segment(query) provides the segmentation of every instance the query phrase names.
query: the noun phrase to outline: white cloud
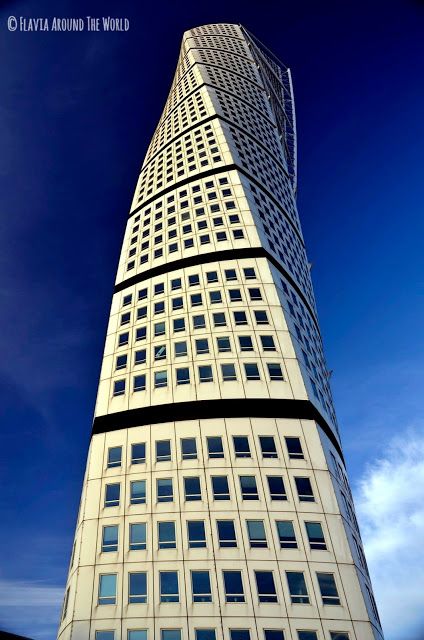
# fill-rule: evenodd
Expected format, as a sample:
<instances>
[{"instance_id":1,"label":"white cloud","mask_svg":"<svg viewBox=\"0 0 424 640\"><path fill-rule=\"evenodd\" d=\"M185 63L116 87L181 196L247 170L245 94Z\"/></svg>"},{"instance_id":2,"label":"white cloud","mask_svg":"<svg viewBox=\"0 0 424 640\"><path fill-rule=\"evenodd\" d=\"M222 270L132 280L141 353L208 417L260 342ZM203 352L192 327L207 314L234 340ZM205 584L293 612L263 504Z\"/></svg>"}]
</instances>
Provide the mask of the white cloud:
<instances>
[{"instance_id":1,"label":"white cloud","mask_svg":"<svg viewBox=\"0 0 424 640\"><path fill-rule=\"evenodd\" d=\"M424 638L424 611L423 602L424 572L424 438L423 429L408 429L391 441L380 458L370 465L359 482L356 498L356 506L361 526L361 530L386 640L417 640Z\"/></svg>"},{"instance_id":2,"label":"white cloud","mask_svg":"<svg viewBox=\"0 0 424 640\"><path fill-rule=\"evenodd\" d=\"M62 587L57 587L41 582L32 582L0 579L0 628L13 632L23 634L35 639L46 639L53 640L56 636L60 612L64 591Z\"/></svg>"}]
</instances>

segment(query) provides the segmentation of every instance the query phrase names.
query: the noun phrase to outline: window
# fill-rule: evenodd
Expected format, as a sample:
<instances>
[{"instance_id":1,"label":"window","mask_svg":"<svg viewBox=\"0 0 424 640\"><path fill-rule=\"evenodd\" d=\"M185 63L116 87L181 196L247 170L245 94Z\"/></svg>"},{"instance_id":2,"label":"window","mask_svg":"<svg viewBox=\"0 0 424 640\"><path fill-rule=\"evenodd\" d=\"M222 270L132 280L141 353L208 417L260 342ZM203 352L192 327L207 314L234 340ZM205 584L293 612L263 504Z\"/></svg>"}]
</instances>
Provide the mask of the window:
<instances>
[{"instance_id":1,"label":"window","mask_svg":"<svg viewBox=\"0 0 424 640\"><path fill-rule=\"evenodd\" d=\"M182 367L184 368L180 368L176 369L176 384L178 385L189 384L190 382L190 372L188 367Z\"/></svg>"},{"instance_id":2,"label":"window","mask_svg":"<svg viewBox=\"0 0 424 640\"><path fill-rule=\"evenodd\" d=\"M203 304L202 298L202 294L200 293L195 293L197 294L193 294L190 296L191 300L191 305L192 307L199 306Z\"/></svg>"},{"instance_id":3,"label":"window","mask_svg":"<svg viewBox=\"0 0 424 640\"><path fill-rule=\"evenodd\" d=\"M185 331L185 319L183 318L173 319L173 331L176 332Z\"/></svg>"},{"instance_id":4,"label":"window","mask_svg":"<svg viewBox=\"0 0 424 640\"><path fill-rule=\"evenodd\" d=\"M162 629L161 632L161 640L181 640L181 629Z\"/></svg>"},{"instance_id":5,"label":"window","mask_svg":"<svg viewBox=\"0 0 424 640\"><path fill-rule=\"evenodd\" d=\"M176 540L175 523L171 521L167 522L158 522L158 543L159 549L172 549L176 548Z\"/></svg>"},{"instance_id":6,"label":"window","mask_svg":"<svg viewBox=\"0 0 424 640\"><path fill-rule=\"evenodd\" d=\"M237 543L235 529L233 520L217 520L217 530L218 534L219 546L222 548L237 547Z\"/></svg>"},{"instance_id":7,"label":"window","mask_svg":"<svg viewBox=\"0 0 424 640\"><path fill-rule=\"evenodd\" d=\"M204 328L206 327L205 316L203 315L196 315L198 316L193 316L193 328L196 329Z\"/></svg>"},{"instance_id":8,"label":"window","mask_svg":"<svg viewBox=\"0 0 424 640\"><path fill-rule=\"evenodd\" d=\"M259 288L248 288L250 299L252 301L258 301L262 300L262 297L261 292Z\"/></svg>"},{"instance_id":9,"label":"window","mask_svg":"<svg viewBox=\"0 0 424 640\"><path fill-rule=\"evenodd\" d=\"M178 310L183 308L183 298L181 297L177 297L172 299L172 310Z\"/></svg>"},{"instance_id":10,"label":"window","mask_svg":"<svg viewBox=\"0 0 424 640\"><path fill-rule=\"evenodd\" d=\"M113 396L119 396L124 394L125 392L126 383L125 379L120 379L122 380L117 380L114 382L113 391Z\"/></svg>"},{"instance_id":11,"label":"window","mask_svg":"<svg viewBox=\"0 0 424 640\"><path fill-rule=\"evenodd\" d=\"M158 371L154 373L154 384L155 388L159 388L166 387L167 385L167 371Z\"/></svg>"},{"instance_id":12,"label":"window","mask_svg":"<svg viewBox=\"0 0 424 640\"><path fill-rule=\"evenodd\" d=\"M165 335L165 322L154 323L154 334L157 338L157 336Z\"/></svg>"},{"instance_id":13,"label":"window","mask_svg":"<svg viewBox=\"0 0 424 640\"><path fill-rule=\"evenodd\" d=\"M230 632L230 640L250 640L250 633L249 629L231 629Z\"/></svg>"},{"instance_id":14,"label":"window","mask_svg":"<svg viewBox=\"0 0 424 640\"><path fill-rule=\"evenodd\" d=\"M201 383L206 382L213 382L212 367L209 365L198 366L199 376L199 380Z\"/></svg>"},{"instance_id":15,"label":"window","mask_svg":"<svg viewBox=\"0 0 424 640\"><path fill-rule=\"evenodd\" d=\"M188 278L189 287L190 286L198 286L200 283L199 275L190 275Z\"/></svg>"},{"instance_id":16,"label":"window","mask_svg":"<svg viewBox=\"0 0 424 640\"><path fill-rule=\"evenodd\" d=\"M245 602L244 589L243 591L242 575L240 571L224 571L223 573L226 602L229 603Z\"/></svg>"},{"instance_id":17,"label":"window","mask_svg":"<svg viewBox=\"0 0 424 640\"><path fill-rule=\"evenodd\" d=\"M215 629L196 629L195 632L196 636L196 640L216 640L216 636Z\"/></svg>"},{"instance_id":18,"label":"window","mask_svg":"<svg viewBox=\"0 0 424 640\"><path fill-rule=\"evenodd\" d=\"M213 437L207 437L207 445L209 458L224 458L224 453L223 449L222 438L218 436Z\"/></svg>"},{"instance_id":19,"label":"window","mask_svg":"<svg viewBox=\"0 0 424 640\"><path fill-rule=\"evenodd\" d=\"M109 525L107 526L103 526L102 541L102 552L113 552L118 550L118 525Z\"/></svg>"},{"instance_id":20,"label":"window","mask_svg":"<svg viewBox=\"0 0 424 640\"><path fill-rule=\"evenodd\" d=\"M109 468L116 467L120 467L121 465L122 448L123 447L120 446L116 447L110 447L108 450L108 456L107 467Z\"/></svg>"},{"instance_id":21,"label":"window","mask_svg":"<svg viewBox=\"0 0 424 640\"><path fill-rule=\"evenodd\" d=\"M154 295L159 295L164 293L164 283L159 283L154 285Z\"/></svg>"},{"instance_id":22,"label":"window","mask_svg":"<svg viewBox=\"0 0 424 640\"><path fill-rule=\"evenodd\" d=\"M242 498L244 500L259 500L258 490L257 487L256 480L255 476L240 476L240 483Z\"/></svg>"},{"instance_id":23,"label":"window","mask_svg":"<svg viewBox=\"0 0 424 640\"><path fill-rule=\"evenodd\" d=\"M256 276L254 268L244 268L243 270L245 279L256 279Z\"/></svg>"},{"instance_id":24,"label":"window","mask_svg":"<svg viewBox=\"0 0 424 640\"><path fill-rule=\"evenodd\" d=\"M234 315L234 319L235 323L237 326L246 325L248 324L247 321L246 313L243 311L235 311L233 315Z\"/></svg>"},{"instance_id":25,"label":"window","mask_svg":"<svg viewBox=\"0 0 424 640\"><path fill-rule=\"evenodd\" d=\"M173 489L172 478L166 478L164 479L157 479L157 503L168 502L173 502Z\"/></svg>"},{"instance_id":26,"label":"window","mask_svg":"<svg viewBox=\"0 0 424 640\"><path fill-rule=\"evenodd\" d=\"M263 458L278 458L274 437L272 436L260 436L259 438L262 455Z\"/></svg>"},{"instance_id":27,"label":"window","mask_svg":"<svg viewBox=\"0 0 424 640\"><path fill-rule=\"evenodd\" d=\"M276 351L276 349L273 336L269 335L264 335L260 336L262 347L264 351Z\"/></svg>"},{"instance_id":28,"label":"window","mask_svg":"<svg viewBox=\"0 0 424 640\"><path fill-rule=\"evenodd\" d=\"M297 548L297 544L293 524L291 521L276 521L277 531L279 539L281 549L293 549Z\"/></svg>"},{"instance_id":29,"label":"window","mask_svg":"<svg viewBox=\"0 0 424 640\"><path fill-rule=\"evenodd\" d=\"M147 334L147 330L146 327L141 327L136 330L136 341L142 340L146 339Z\"/></svg>"},{"instance_id":30,"label":"window","mask_svg":"<svg viewBox=\"0 0 424 640\"><path fill-rule=\"evenodd\" d=\"M307 630L308 631L298 631L298 640L318 640L318 638L316 632Z\"/></svg>"},{"instance_id":31,"label":"window","mask_svg":"<svg viewBox=\"0 0 424 640\"><path fill-rule=\"evenodd\" d=\"M181 278L171 279L171 288L172 290L176 290L181 288L182 284Z\"/></svg>"},{"instance_id":32,"label":"window","mask_svg":"<svg viewBox=\"0 0 424 640\"><path fill-rule=\"evenodd\" d=\"M206 277L207 275L207 283L209 284L218 282L218 275L216 271L212 271L214 272L207 272Z\"/></svg>"},{"instance_id":33,"label":"window","mask_svg":"<svg viewBox=\"0 0 424 640\"><path fill-rule=\"evenodd\" d=\"M179 602L178 574L176 571L167 571L165 572L159 572L160 592L160 602L164 603L175 602Z\"/></svg>"},{"instance_id":34,"label":"window","mask_svg":"<svg viewBox=\"0 0 424 640\"><path fill-rule=\"evenodd\" d=\"M96 631L95 636L95 640L114 640L115 636L115 632L113 631L106 631L102 630L104 631Z\"/></svg>"},{"instance_id":35,"label":"window","mask_svg":"<svg viewBox=\"0 0 424 640\"><path fill-rule=\"evenodd\" d=\"M212 602L212 597L210 579L209 571L192 571L191 574L192 586L193 602Z\"/></svg>"},{"instance_id":36,"label":"window","mask_svg":"<svg viewBox=\"0 0 424 640\"><path fill-rule=\"evenodd\" d=\"M235 369L235 365L231 363L227 363L225 364L221 364L221 368L222 376L223 381L235 381L237 378Z\"/></svg>"},{"instance_id":37,"label":"window","mask_svg":"<svg viewBox=\"0 0 424 640\"><path fill-rule=\"evenodd\" d=\"M128 633L128 640L147 640L147 630L129 630Z\"/></svg>"},{"instance_id":38,"label":"window","mask_svg":"<svg viewBox=\"0 0 424 640\"><path fill-rule=\"evenodd\" d=\"M134 359L134 365L143 364L146 362L146 351L144 348L143 350L139 350L135 352Z\"/></svg>"},{"instance_id":39,"label":"window","mask_svg":"<svg viewBox=\"0 0 424 640\"><path fill-rule=\"evenodd\" d=\"M237 275L236 270L232 269L228 269L226 270L225 271L225 276L227 281L236 281L237 279Z\"/></svg>"},{"instance_id":40,"label":"window","mask_svg":"<svg viewBox=\"0 0 424 640\"><path fill-rule=\"evenodd\" d=\"M284 640L284 635L283 630L271 629L267 629L269 630L264 630L264 640Z\"/></svg>"},{"instance_id":41,"label":"window","mask_svg":"<svg viewBox=\"0 0 424 640\"><path fill-rule=\"evenodd\" d=\"M137 309L137 320L139 320L147 317L147 306L144 306Z\"/></svg>"},{"instance_id":42,"label":"window","mask_svg":"<svg viewBox=\"0 0 424 640\"><path fill-rule=\"evenodd\" d=\"M270 377L270 380L284 380L283 374L282 372L281 365L278 363L267 363L268 372Z\"/></svg>"},{"instance_id":43,"label":"window","mask_svg":"<svg viewBox=\"0 0 424 640\"><path fill-rule=\"evenodd\" d=\"M122 346L128 344L129 338L129 333L127 332L120 334L118 338L118 346Z\"/></svg>"},{"instance_id":44,"label":"window","mask_svg":"<svg viewBox=\"0 0 424 640\"><path fill-rule=\"evenodd\" d=\"M212 484L213 496L214 500L230 500L230 495L229 491L228 480L226 476L212 476L211 480Z\"/></svg>"},{"instance_id":45,"label":"window","mask_svg":"<svg viewBox=\"0 0 424 640\"><path fill-rule=\"evenodd\" d=\"M323 605L340 605L340 600L335 582L334 575L329 573L317 573L317 577L322 599Z\"/></svg>"},{"instance_id":46,"label":"window","mask_svg":"<svg viewBox=\"0 0 424 640\"><path fill-rule=\"evenodd\" d=\"M253 345L252 338L249 336L239 336L239 340L240 348L241 351L252 351L254 350Z\"/></svg>"},{"instance_id":47,"label":"window","mask_svg":"<svg viewBox=\"0 0 424 640\"><path fill-rule=\"evenodd\" d=\"M187 524L188 540L188 544L189 548L206 548L206 539L204 522L199 520L200 521L188 521Z\"/></svg>"},{"instance_id":48,"label":"window","mask_svg":"<svg viewBox=\"0 0 424 640\"><path fill-rule=\"evenodd\" d=\"M157 314L163 313L165 310L165 304L162 300L162 302L158 302L154 304L154 313Z\"/></svg>"},{"instance_id":49,"label":"window","mask_svg":"<svg viewBox=\"0 0 424 640\"><path fill-rule=\"evenodd\" d=\"M161 360L166 358L166 346L164 345L158 345L154 347L154 360L156 361Z\"/></svg>"},{"instance_id":50,"label":"window","mask_svg":"<svg viewBox=\"0 0 424 640\"><path fill-rule=\"evenodd\" d=\"M187 356L187 343L184 341L181 342L178 342L174 343L174 351L175 357Z\"/></svg>"},{"instance_id":51,"label":"window","mask_svg":"<svg viewBox=\"0 0 424 640\"><path fill-rule=\"evenodd\" d=\"M171 461L171 444L170 440L156 441L156 462Z\"/></svg>"},{"instance_id":52,"label":"window","mask_svg":"<svg viewBox=\"0 0 424 640\"><path fill-rule=\"evenodd\" d=\"M117 574L104 574L99 576L99 583L98 604L101 605L116 604L117 577Z\"/></svg>"},{"instance_id":53,"label":"window","mask_svg":"<svg viewBox=\"0 0 424 640\"><path fill-rule=\"evenodd\" d=\"M250 458L251 456L249 441L247 436L233 436L233 440L235 455L236 458Z\"/></svg>"},{"instance_id":54,"label":"window","mask_svg":"<svg viewBox=\"0 0 424 640\"><path fill-rule=\"evenodd\" d=\"M143 373L143 375L139 375L134 377L133 380L133 391L136 392L141 391L146 389L146 377Z\"/></svg>"},{"instance_id":55,"label":"window","mask_svg":"<svg viewBox=\"0 0 424 640\"><path fill-rule=\"evenodd\" d=\"M130 304L131 304L132 300L132 294L128 294L130 295L126 295L123 297L122 306L126 306Z\"/></svg>"},{"instance_id":56,"label":"window","mask_svg":"<svg viewBox=\"0 0 424 640\"><path fill-rule=\"evenodd\" d=\"M195 340L196 352L198 354L209 353L209 348L208 339L197 339Z\"/></svg>"},{"instance_id":57,"label":"window","mask_svg":"<svg viewBox=\"0 0 424 640\"><path fill-rule=\"evenodd\" d=\"M146 572L139 572L135 573L129 573L129 603L147 603L147 576Z\"/></svg>"},{"instance_id":58,"label":"window","mask_svg":"<svg viewBox=\"0 0 424 640\"><path fill-rule=\"evenodd\" d=\"M139 481L132 481L130 484L130 504L146 504L146 480L141 480Z\"/></svg>"},{"instance_id":59,"label":"window","mask_svg":"<svg viewBox=\"0 0 424 640\"><path fill-rule=\"evenodd\" d=\"M246 377L247 380L259 380L260 378L258 366L256 363L245 363L244 365Z\"/></svg>"},{"instance_id":60,"label":"window","mask_svg":"<svg viewBox=\"0 0 424 640\"><path fill-rule=\"evenodd\" d=\"M298 494L299 500L302 501L313 502L315 501L310 480L309 478L305 477L296 477L295 482Z\"/></svg>"},{"instance_id":61,"label":"window","mask_svg":"<svg viewBox=\"0 0 424 640\"><path fill-rule=\"evenodd\" d=\"M220 291L213 291L209 292L210 303L213 304L217 304L222 302L222 296Z\"/></svg>"},{"instance_id":62,"label":"window","mask_svg":"<svg viewBox=\"0 0 424 640\"><path fill-rule=\"evenodd\" d=\"M185 477L184 479L185 501L196 501L201 500L201 496L200 477Z\"/></svg>"},{"instance_id":63,"label":"window","mask_svg":"<svg viewBox=\"0 0 424 640\"><path fill-rule=\"evenodd\" d=\"M275 603L278 601L275 586L273 575L272 571L255 571L255 576L258 594L259 602Z\"/></svg>"},{"instance_id":64,"label":"window","mask_svg":"<svg viewBox=\"0 0 424 640\"><path fill-rule=\"evenodd\" d=\"M132 444L131 451L131 464L140 464L145 463L146 459L146 447L145 443L138 443Z\"/></svg>"},{"instance_id":65,"label":"window","mask_svg":"<svg viewBox=\"0 0 424 640\"><path fill-rule=\"evenodd\" d=\"M230 288L229 293L230 302L234 302L241 301L242 299L241 291L238 289L231 289Z\"/></svg>"},{"instance_id":66,"label":"window","mask_svg":"<svg viewBox=\"0 0 424 640\"><path fill-rule=\"evenodd\" d=\"M120 498L120 483L114 484L107 484L105 491L105 502L104 506L106 507L119 506Z\"/></svg>"},{"instance_id":67,"label":"window","mask_svg":"<svg viewBox=\"0 0 424 640\"><path fill-rule=\"evenodd\" d=\"M140 301L147 298L147 288L145 288L140 290L139 289L138 296L138 300Z\"/></svg>"},{"instance_id":68,"label":"window","mask_svg":"<svg viewBox=\"0 0 424 640\"><path fill-rule=\"evenodd\" d=\"M291 601L294 604L309 604L309 598L306 586L306 584L303 572L290 572L286 571L286 575L288 584Z\"/></svg>"},{"instance_id":69,"label":"window","mask_svg":"<svg viewBox=\"0 0 424 640\"><path fill-rule=\"evenodd\" d=\"M271 500L287 500L287 497L284 484L283 478L279 476L268 476L267 478L268 484Z\"/></svg>"},{"instance_id":70,"label":"window","mask_svg":"<svg viewBox=\"0 0 424 640\"><path fill-rule=\"evenodd\" d=\"M181 447L182 459L185 460L193 459L197 459L197 447L195 438L182 438L181 441Z\"/></svg>"},{"instance_id":71,"label":"window","mask_svg":"<svg viewBox=\"0 0 424 640\"><path fill-rule=\"evenodd\" d=\"M247 520L246 522L249 540L250 546L252 548L267 548L267 543L264 525L263 521L259 520Z\"/></svg>"},{"instance_id":72,"label":"window","mask_svg":"<svg viewBox=\"0 0 424 640\"><path fill-rule=\"evenodd\" d=\"M225 313L213 313L214 328L215 327L227 326L226 325L226 318Z\"/></svg>"},{"instance_id":73,"label":"window","mask_svg":"<svg viewBox=\"0 0 424 640\"><path fill-rule=\"evenodd\" d=\"M130 544L129 546L130 550L146 550L146 523L134 523L130 525Z\"/></svg>"},{"instance_id":74,"label":"window","mask_svg":"<svg viewBox=\"0 0 424 640\"><path fill-rule=\"evenodd\" d=\"M304 457L301 445L300 439L296 437L286 437L285 440L290 460L291 459L303 459Z\"/></svg>"},{"instance_id":75,"label":"window","mask_svg":"<svg viewBox=\"0 0 424 640\"><path fill-rule=\"evenodd\" d=\"M256 323L259 325L265 325L269 324L269 323L266 311L255 310L254 312Z\"/></svg>"},{"instance_id":76,"label":"window","mask_svg":"<svg viewBox=\"0 0 424 640\"><path fill-rule=\"evenodd\" d=\"M330 632L330 640L349 640L349 634L346 632Z\"/></svg>"},{"instance_id":77,"label":"window","mask_svg":"<svg viewBox=\"0 0 424 640\"><path fill-rule=\"evenodd\" d=\"M325 550L327 549L323 532L321 523L317 522L305 522L305 525L311 550Z\"/></svg>"},{"instance_id":78,"label":"window","mask_svg":"<svg viewBox=\"0 0 424 640\"><path fill-rule=\"evenodd\" d=\"M116 370L122 369L126 368L127 364L127 361L128 357L126 353L125 355L121 355L116 358Z\"/></svg>"},{"instance_id":79,"label":"window","mask_svg":"<svg viewBox=\"0 0 424 640\"><path fill-rule=\"evenodd\" d=\"M230 352L231 350L231 346L229 337L219 337L218 336L217 341L218 352L222 353L223 352Z\"/></svg>"}]
</instances>

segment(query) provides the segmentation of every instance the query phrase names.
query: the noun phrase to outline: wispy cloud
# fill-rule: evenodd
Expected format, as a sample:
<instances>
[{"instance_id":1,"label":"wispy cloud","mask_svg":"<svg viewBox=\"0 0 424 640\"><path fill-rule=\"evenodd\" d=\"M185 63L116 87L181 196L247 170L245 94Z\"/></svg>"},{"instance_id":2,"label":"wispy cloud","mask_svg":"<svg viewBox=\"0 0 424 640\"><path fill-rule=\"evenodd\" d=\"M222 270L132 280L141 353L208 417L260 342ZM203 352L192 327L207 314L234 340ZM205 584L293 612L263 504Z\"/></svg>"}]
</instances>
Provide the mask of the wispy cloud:
<instances>
[{"instance_id":1,"label":"wispy cloud","mask_svg":"<svg viewBox=\"0 0 424 640\"><path fill-rule=\"evenodd\" d=\"M356 503L368 560L385 632L386 640L417 640L424 637L424 610L422 602L422 590L424 583L424 556L422 550L424 535L424 430L419 426L402 430L402 435L391 440L382 456L369 466L359 482Z\"/></svg>"},{"instance_id":2,"label":"wispy cloud","mask_svg":"<svg viewBox=\"0 0 424 640\"><path fill-rule=\"evenodd\" d=\"M22 580L14 580L0 579L0 627L13 632L27 635L38 640L53 640L58 626L59 616L63 595L63 588L54 586L41 582L29 582Z\"/></svg>"}]
</instances>

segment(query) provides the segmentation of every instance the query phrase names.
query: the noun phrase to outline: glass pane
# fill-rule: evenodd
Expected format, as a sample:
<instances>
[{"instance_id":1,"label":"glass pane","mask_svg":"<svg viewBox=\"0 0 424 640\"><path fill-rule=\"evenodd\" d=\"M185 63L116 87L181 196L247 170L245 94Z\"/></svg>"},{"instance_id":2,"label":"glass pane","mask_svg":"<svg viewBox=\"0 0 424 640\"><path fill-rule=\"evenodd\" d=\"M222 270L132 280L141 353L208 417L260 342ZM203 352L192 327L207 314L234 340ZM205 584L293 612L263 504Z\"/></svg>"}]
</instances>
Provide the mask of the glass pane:
<instances>
[{"instance_id":1,"label":"glass pane","mask_svg":"<svg viewBox=\"0 0 424 640\"><path fill-rule=\"evenodd\" d=\"M212 458L223 458L224 456L223 452L222 437L208 437L207 442L209 457Z\"/></svg>"},{"instance_id":2,"label":"glass pane","mask_svg":"<svg viewBox=\"0 0 424 640\"><path fill-rule=\"evenodd\" d=\"M162 640L181 640L181 630L179 629L162 629L161 633L162 637Z\"/></svg>"},{"instance_id":3,"label":"glass pane","mask_svg":"<svg viewBox=\"0 0 424 640\"><path fill-rule=\"evenodd\" d=\"M215 629L197 629L196 632L196 640L216 640L216 636Z\"/></svg>"},{"instance_id":4,"label":"glass pane","mask_svg":"<svg viewBox=\"0 0 424 640\"><path fill-rule=\"evenodd\" d=\"M264 630L265 640L284 640L284 634L282 630L277 630L271 629L273 630Z\"/></svg>"},{"instance_id":5,"label":"glass pane","mask_svg":"<svg viewBox=\"0 0 424 640\"><path fill-rule=\"evenodd\" d=\"M236 457L251 457L250 449L249 444L248 437L244 436L234 436L233 438L235 453Z\"/></svg>"},{"instance_id":6,"label":"glass pane","mask_svg":"<svg viewBox=\"0 0 424 640\"><path fill-rule=\"evenodd\" d=\"M147 600L147 574L143 572L144 573L129 573L129 599L130 603L145 603Z\"/></svg>"},{"instance_id":7,"label":"glass pane","mask_svg":"<svg viewBox=\"0 0 424 640\"><path fill-rule=\"evenodd\" d=\"M182 456L183 460L188 459L197 459L197 453L196 438L185 438L181 440Z\"/></svg>"},{"instance_id":8,"label":"glass pane","mask_svg":"<svg viewBox=\"0 0 424 640\"><path fill-rule=\"evenodd\" d=\"M108 467L114 467L121 466L121 461L122 447L118 446L120 447L113 447L109 448L108 455Z\"/></svg>"},{"instance_id":9,"label":"glass pane","mask_svg":"<svg viewBox=\"0 0 424 640\"><path fill-rule=\"evenodd\" d=\"M201 548L206 547L205 532L204 521L188 521L188 528L189 548Z\"/></svg>"},{"instance_id":10,"label":"glass pane","mask_svg":"<svg viewBox=\"0 0 424 640\"><path fill-rule=\"evenodd\" d=\"M108 574L100 576L100 580L99 593L100 597L105 598L115 596L116 592L116 582L117 578L116 574Z\"/></svg>"},{"instance_id":11,"label":"glass pane","mask_svg":"<svg viewBox=\"0 0 424 640\"><path fill-rule=\"evenodd\" d=\"M250 632L248 629L242 630L233 630L235 629L231 630L230 631L231 640L250 640Z\"/></svg>"},{"instance_id":12,"label":"glass pane","mask_svg":"<svg viewBox=\"0 0 424 640\"><path fill-rule=\"evenodd\" d=\"M146 523L136 523L134 524L130 524L130 550L141 550L146 548Z\"/></svg>"},{"instance_id":13,"label":"glass pane","mask_svg":"<svg viewBox=\"0 0 424 640\"><path fill-rule=\"evenodd\" d=\"M311 631L307 630L309 631L298 631L298 640L317 640L317 635L315 631Z\"/></svg>"},{"instance_id":14,"label":"glass pane","mask_svg":"<svg viewBox=\"0 0 424 640\"><path fill-rule=\"evenodd\" d=\"M128 632L128 640L147 640L147 630L131 630L129 631Z\"/></svg>"},{"instance_id":15,"label":"glass pane","mask_svg":"<svg viewBox=\"0 0 424 640\"><path fill-rule=\"evenodd\" d=\"M221 548L222 547L236 547L236 537L234 525L233 521L226 520L217 521L218 535Z\"/></svg>"},{"instance_id":16,"label":"glass pane","mask_svg":"<svg viewBox=\"0 0 424 640\"><path fill-rule=\"evenodd\" d=\"M297 546L293 524L291 521L277 521L277 527L281 548L297 548Z\"/></svg>"},{"instance_id":17,"label":"glass pane","mask_svg":"<svg viewBox=\"0 0 424 640\"><path fill-rule=\"evenodd\" d=\"M178 602L178 576L177 572L160 572L160 586L161 602Z\"/></svg>"},{"instance_id":18,"label":"glass pane","mask_svg":"<svg viewBox=\"0 0 424 640\"><path fill-rule=\"evenodd\" d=\"M139 443L137 444L133 444L132 447L132 464L139 464L145 462L146 454L146 448L145 443Z\"/></svg>"},{"instance_id":19,"label":"glass pane","mask_svg":"<svg viewBox=\"0 0 424 640\"><path fill-rule=\"evenodd\" d=\"M175 522L158 522L158 526L159 548L171 548L175 547L175 542L176 538L175 533Z\"/></svg>"}]
</instances>

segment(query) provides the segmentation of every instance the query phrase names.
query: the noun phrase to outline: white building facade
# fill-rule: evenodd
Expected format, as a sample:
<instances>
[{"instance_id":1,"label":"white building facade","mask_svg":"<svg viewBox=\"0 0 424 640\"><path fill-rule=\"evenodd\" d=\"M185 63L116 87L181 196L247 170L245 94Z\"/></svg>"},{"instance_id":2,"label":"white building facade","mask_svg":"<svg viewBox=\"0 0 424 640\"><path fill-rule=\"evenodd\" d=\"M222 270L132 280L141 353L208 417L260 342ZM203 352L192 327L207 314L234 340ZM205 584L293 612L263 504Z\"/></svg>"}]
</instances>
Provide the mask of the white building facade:
<instances>
[{"instance_id":1,"label":"white building facade","mask_svg":"<svg viewBox=\"0 0 424 640\"><path fill-rule=\"evenodd\" d=\"M171 92L142 166L126 228L110 314L88 460L58 637L62 640L379 640L383 638L347 479L326 368L308 264L296 206L296 147L294 105L290 73L243 26L212 24L186 31Z\"/></svg>"}]
</instances>

